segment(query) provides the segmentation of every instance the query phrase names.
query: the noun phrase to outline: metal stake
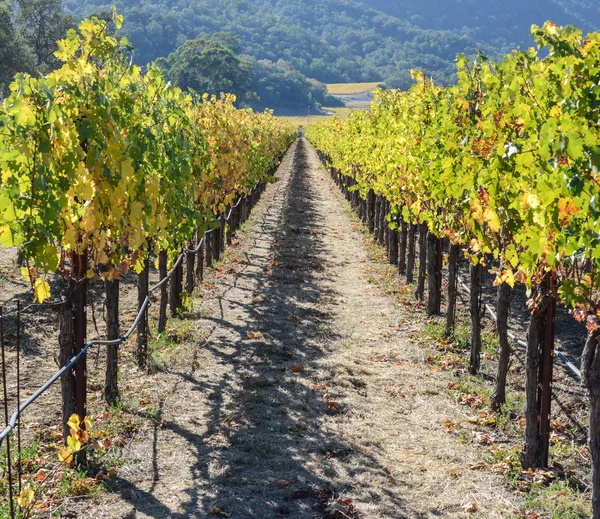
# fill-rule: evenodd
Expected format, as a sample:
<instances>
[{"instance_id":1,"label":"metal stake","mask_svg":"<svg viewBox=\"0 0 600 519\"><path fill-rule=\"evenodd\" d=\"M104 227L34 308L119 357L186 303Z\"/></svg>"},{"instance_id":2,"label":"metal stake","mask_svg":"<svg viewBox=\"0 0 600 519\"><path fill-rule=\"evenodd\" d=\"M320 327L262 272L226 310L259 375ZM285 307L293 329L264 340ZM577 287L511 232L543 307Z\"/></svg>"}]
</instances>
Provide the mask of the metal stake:
<instances>
[{"instance_id":1,"label":"metal stake","mask_svg":"<svg viewBox=\"0 0 600 519\"><path fill-rule=\"evenodd\" d=\"M5 345L4 342L4 327L3 308L0 306L0 345L2 365L2 381L3 385L4 407L5 422L7 426L9 422L8 397L6 375ZM10 445L10 435L6 437L7 445L7 460L8 482L9 499L10 515L11 519L15 518L13 498L12 464Z\"/></svg>"},{"instance_id":2,"label":"metal stake","mask_svg":"<svg viewBox=\"0 0 600 519\"><path fill-rule=\"evenodd\" d=\"M17 320L16 343L16 350L17 358L16 356L17 374L16 372L17 380L17 408L18 412L17 423L17 444L18 456L17 460L18 466L18 491L21 492L22 488L21 477L22 479L22 469L21 454L22 450L21 435L21 421L20 408L21 404L20 391L20 346L20 325L21 309L20 300L17 298Z\"/></svg>"}]
</instances>

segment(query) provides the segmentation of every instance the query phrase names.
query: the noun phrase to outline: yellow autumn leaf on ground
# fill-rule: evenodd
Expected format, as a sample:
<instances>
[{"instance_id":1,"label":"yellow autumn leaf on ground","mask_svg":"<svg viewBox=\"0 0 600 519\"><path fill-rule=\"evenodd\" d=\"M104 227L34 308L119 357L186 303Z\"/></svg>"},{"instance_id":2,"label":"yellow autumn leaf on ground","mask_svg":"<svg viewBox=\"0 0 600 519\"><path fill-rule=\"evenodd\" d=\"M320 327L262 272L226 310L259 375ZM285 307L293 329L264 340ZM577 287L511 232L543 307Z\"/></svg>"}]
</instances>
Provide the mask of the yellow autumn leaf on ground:
<instances>
[{"instance_id":1,"label":"yellow autumn leaf on ground","mask_svg":"<svg viewBox=\"0 0 600 519\"><path fill-rule=\"evenodd\" d=\"M34 491L31 487L26 489L22 489L19 495L16 500L19 507L24 508L28 507L33 501L34 497Z\"/></svg>"},{"instance_id":2,"label":"yellow autumn leaf on ground","mask_svg":"<svg viewBox=\"0 0 600 519\"><path fill-rule=\"evenodd\" d=\"M34 297L37 302L42 303L50 297L51 293L50 289L50 285L44 279L40 277L35 280L34 287Z\"/></svg>"}]
</instances>

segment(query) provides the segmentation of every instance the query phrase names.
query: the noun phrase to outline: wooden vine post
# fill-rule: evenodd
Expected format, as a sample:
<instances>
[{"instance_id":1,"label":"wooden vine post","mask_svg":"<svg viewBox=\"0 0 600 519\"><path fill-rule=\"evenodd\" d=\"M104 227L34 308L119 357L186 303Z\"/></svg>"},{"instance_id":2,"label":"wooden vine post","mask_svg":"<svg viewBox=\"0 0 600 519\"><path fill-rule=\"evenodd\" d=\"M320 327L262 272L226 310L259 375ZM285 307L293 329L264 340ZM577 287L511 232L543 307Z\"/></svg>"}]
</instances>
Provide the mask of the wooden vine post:
<instances>
[{"instance_id":1,"label":"wooden vine post","mask_svg":"<svg viewBox=\"0 0 600 519\"><path fill-rule=\"evenodd\" d=\"M553 369L556 304L556 298L554 292L554 273L550 272L545 277L543 282L537 287L534 296L537 306L533 309L527 338L526 389L526 420L525 443L520 457L523 468L544 468L548 466L548 455L550 439L550 423Z\"/></svg>"},{"instance_id":2,"label":"wooden vine post","mask_svg":"<svg viewBox=\"0 0 600 519\"><path fill-rule=\"evenodd\" d=\"M85 345L87 333L87 315L86 311L87 303L87 257L85 253L80 255L73 253L73 272L77 285L74 302L75 302L75 355L79 354ZM86 417L86 405L87 359L84 354L79 360L75 366L75 407L81 421Z\"/></svg>"},{"instance_id":3,"label":"wooden vine post","mask_svg":"<svg viewBox=\"0 0 600 519\"><path fill-rule=\"evenodd\" d=\"M417 287L415 291L415 297L419 300L423 300L425 291L425 283L427 275L427 243L428 227L427 223L422 223L418 225L419 231L419 237L418 241L419 245L419 260L417 282Z\"/></svg>"},{"instance_id":4,"label":"wooden vine post","mask_svg":"<svg viewBox=\"0 0 600 519\"><path fill-rule=\"evenodd\" d=\"M61 367L67 365L74 356L81 352L86 343L87 321L86 309L87 297L87 254L78 254L74 251L71 255L71 274L66 296L59 315L59 346L59 363ZM86 372L87 366L86 357L84 354L72 369L68 370L61 379L63 434L63 439L65 446L70 435L70 427L67 423L73 414L77 414L82 422L86 415Z\"/></svg>"},{"instance_id":5,"label":"wooden vine post","mask_svg":"<svg viewBox=\"0 0 600 519\"><path fill-rule=\"evenodd\" d=\"M147 309L141 314L137 329L137 341L136 352L139 369L145 369L147 365L148 335L148 314ZM138 311L141 309L149 290L149 260L147 258L143 260L143 267L138 276Z\"/></svg>"},{"instance_id":6,"label":"wooden vine post","mask_svg":"<svg viewBox=\"0 0 600 519\"><path fill-rule=\"evenodd\" d=\"M417 225L413 223L410 223L408 232L407 241L407 254L406 277L406 281L408 285L414 282L414 274L416 247L416 239Z\"/></svg>"},{"instance_id":7,"label":"wooden vine post","mask_svg":"<svg viewBox=\"0 0 600 519\"><path fill-rule=\"evenodd\" d=\"M185 289L188 294L192 296L195 286L195 264L196 254L193 252L187 251L185 256L186 262L186 284ZM191 239L188 245L188 249L195 249L195 241Z\"/></svg>"},{"instance_id":8,"label":"wooden vine post","mask_svg":"<svg viewBox=\"0 0 600 519\"><path fill-rule=\"evenodd\" d=\"M172 317L178 317L183 305L182 295L183 291L183 260L173 271L171 281L169 303Z\"/></svg>"},{"instance_id":9,"label":"wooden vine post","mask_svg":"<svg viewBox=\"0 0 600 519\"><path fill-rule=\"evenodd\" d=\"M167 318L168 292L168 283L164 282L160 288L160 301L158 327L158 333L162 333L166 330ZM168 256L167 251L161 250L159 253L159 276L161 280L167 277L168 270ZM200 260L200 265L203 265Z\"/></svg>"},{"instance_id":10,"label":"wooden vine post","mask_svg":"<svg viewBox=\"0 0 600 519\"><path fill-rule=\"evenodd\" d=\"M491 400L491 408L497 411L506 403L506 382L510 359L510 347L508 335L508 321L511 287L506 283L501 283L498 287L496 311L497 315L496 327L498 335L499 344L498 365L495 388Z\"/></svg>"},{"instance_id":11,"label":"wooden vine post","mask_svg":"<svg viewBox=\"0 0 600 519\"><path fill-rule=\"evenodd\" d=\"M399 257L398 264L398 272L400 276L406 274L407 267L406 260L407 251L408 231L408 224L401 218L401 223L399 241L399 249L398 253Z\"/></svg>"},{"instance_id":12,"label":"wooden vine post","mask_svg":"<svg viewBox=\"0 0 600 519\"><path fill-rule=\"evenodd\" d=\"M458 288L458 266L460 251L460 246L457 244L451 244L449 252L448 265L448 296L446 314L445 336L450 337L454 332L456 317L456 307Z\"/></svg>"},{"instance_id":13,"label":"wooden vine post","mask_svg":"<svg viewBox=\"0 0 600 519\"><path fill-rule=\"evenodd\" d=\"M588 443L592 460L592 495L593 519L600 519L600 347L600 334L598 330L588 336L582 356L581 364L582 370L582 383L587 388L589 395L589 426Z\"/></svg>"},{"instance_id":14,"label":"wooden vine post","mask_svg":"<svg viewBox=\"0 0 600 519\"><path fill-rule=\"evenodd\" d=\"M470 308L471 322L470 361L469 370L472 375L476 375L479 372L481 359L481 298L483 267L480 261L477 265L471 265L470 270Z\"/></svg>"},{"instance_id":15,"label":"wooden vine post","mask_svg":"<svg viewBox=\"0 0 600 519\"><path fill-rule=\"evenodd\" d=\"M441 310L441 297L442 275L443 261L442 240L436 237L433 233L429 232L427 236L427 245L428 249L427 254L427 269L428 287L427 314L430 316L439 314Z\"/></svg>"},{"instance_id":16,"label":"wooden vine post","mask_svg":"<svg viewBox=\"0 0 600 519\"><path fill-rule=\"evenodd\" d=\"M540 379L539 386L540 390L539 399L540 427L540 451L541 465L547 468L550 440L550 422L552 395L554 350L555 330L556 302L554 286L555 283L553 273L546 276L545 282L548 295L548 301L546 307L540 349Z\"/></svg>"},{"instance_id":17,"label":"wooden vine post","mask_svg":"<svg viewBox=\"0 0 600 519\"><path fill-rule=\"evenodd\" d=\"M119 314L119 287L120 283L119 279L105 280L106 312L106 325L107 331L106 336L107 340L115 340L120 337ZM116 404L119 397L118 382L118 345L107 346L106 361L105 387L104 394L106 402L110 405Z\"/></svg>"}]
</instances>

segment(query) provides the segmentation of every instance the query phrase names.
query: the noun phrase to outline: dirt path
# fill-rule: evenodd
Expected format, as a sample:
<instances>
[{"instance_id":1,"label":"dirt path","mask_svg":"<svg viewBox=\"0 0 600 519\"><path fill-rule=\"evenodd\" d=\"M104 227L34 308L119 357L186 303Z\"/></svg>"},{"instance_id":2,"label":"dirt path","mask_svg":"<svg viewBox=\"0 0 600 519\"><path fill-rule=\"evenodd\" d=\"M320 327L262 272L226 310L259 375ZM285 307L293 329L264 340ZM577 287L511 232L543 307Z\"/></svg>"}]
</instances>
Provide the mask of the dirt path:
<instances>
[{"instance_id":1,"label":"dirt path","mask_svg":"<svg viewBox=\"0 0 600 519\"><path fill-rule=\"evenodd\" d=\"M332 181L321 168L315 152L303 138L291 149L279 171L280 181L268 188L238 246L228 256L228 264L216 274L215 289L208 292L200 311L201 329L188 364L140 381L142 387L153 389L160 401L161 425L149 430L127 452L129 462L121 469L113 492L98 501L79 505L79 517L110 518L204 518L208 517L305 519L357 517L370 518L502 517L522 503L492 474L468 469L477 459L476 448L459 444L443 425L443 419L465 415L446 393L447 374L432 371L423 361L426 353L408 337L420 332L417 318L367 279L371 263L364 238ZM466 512L468 503L476 503L478 513Z\"/></svg>"}]
</instances>

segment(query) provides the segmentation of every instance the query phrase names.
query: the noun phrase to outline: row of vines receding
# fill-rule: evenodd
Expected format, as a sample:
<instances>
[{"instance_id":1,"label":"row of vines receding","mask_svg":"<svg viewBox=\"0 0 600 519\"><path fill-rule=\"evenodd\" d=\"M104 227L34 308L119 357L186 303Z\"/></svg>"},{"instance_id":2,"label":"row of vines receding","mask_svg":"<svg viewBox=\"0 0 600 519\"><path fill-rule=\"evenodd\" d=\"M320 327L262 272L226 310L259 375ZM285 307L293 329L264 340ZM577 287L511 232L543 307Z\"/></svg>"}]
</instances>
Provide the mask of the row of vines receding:
<instances>
[{"instance_id":1,"label":"row of vines receding","mask_svg":"<svg viewBox=\"0 0 600 519\"><path fill-rule=\"evenodd\" d=\"M457 85L442 89L420 73L414 72L416 83L409 91L378 91L369 111L353 112L347 121L334 120L309 127L307 134L373 232L384 227L377 220L385 217L395 232L387 239L395 261L400 250L399 269L412 282L417 245L420 259L416 295L422 299L428 282L428 314L440 312L442 239L449 242L449 288L446 326L449 334L454 326L458 261L461 248L471 265L470 312L472 316L470 370L474 374L480 369L481 345L479 314L482 277L485 268L494 274L498 291L499 368L492 403L496 409L504 405L510 352L507 327L508 302L511 289L518 283L526 285L530 315L525 372L526 417L525 438L520 458L523 468L547 466L553 355L555 304L564 304L578 321L586 324L589 333L582 357L582 381L590 395L589 445L593 464L592 500L595 519L600 518L600 211L598 207L600 154L600 33L586 35L572 27L558 27L550 23L532 29L538 49L516 50L496 64L482 55L473 60L458 56Z\"/></svg>"},{"instance_id":2,"label":"row of vines receding","mask_svg":"<svg viewBox=\"0 0 600 519\"><path fill-rule=\"evenodd\" d=\"M104 397L108 405L119 404L119 346L127 336L137 330L136 359L141 370L148 366L148 318L150 261L155 259L159 275L160 303L158 332L165 331L168 300L176 317L202 275L204 265L210 265L231 242L233 233L244 221L297 133L295 129L275 118L271 112L257 113L236 107L234 96L209 97L185 92L167 82L158 68L151 65L146 72L132 62L130 42L117 36L123 18L113 9L112 20L88 19L67 33L56 54L63 66L42 78L19 73L11 86L11 92L0 107L0 246L18 248L22 274L30 283L36 303L59 300L59 355L63 421L59 457L69 466L83 465L92 425L86 414L86 373L88 285L102 282L105 295L106 338L106 369ZM2 464L1 494L10 497L0 508L11 517L29 517L36 505L37 495L33 478L21 480L21 441L19 435L18 476L5 478L11 467L10 441L22 422L18 411L16 427L8 427L2 434L8 467ZM138 276L138 317L125 336L119 326L119 280L133 270ZM9 320L0 316L0 332ZM4 404L8 421L8 400L5 393Z\"/></svg>"}]
</instances>

